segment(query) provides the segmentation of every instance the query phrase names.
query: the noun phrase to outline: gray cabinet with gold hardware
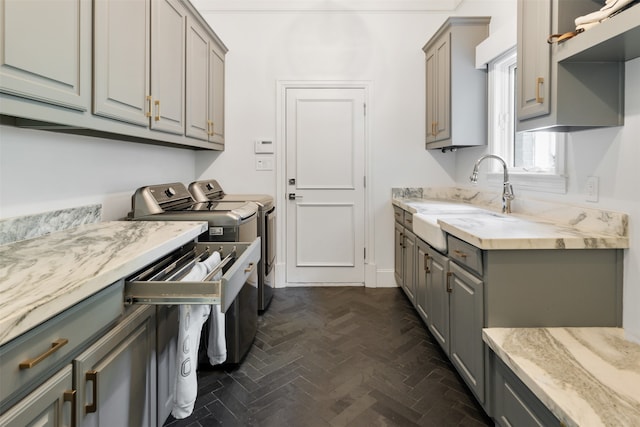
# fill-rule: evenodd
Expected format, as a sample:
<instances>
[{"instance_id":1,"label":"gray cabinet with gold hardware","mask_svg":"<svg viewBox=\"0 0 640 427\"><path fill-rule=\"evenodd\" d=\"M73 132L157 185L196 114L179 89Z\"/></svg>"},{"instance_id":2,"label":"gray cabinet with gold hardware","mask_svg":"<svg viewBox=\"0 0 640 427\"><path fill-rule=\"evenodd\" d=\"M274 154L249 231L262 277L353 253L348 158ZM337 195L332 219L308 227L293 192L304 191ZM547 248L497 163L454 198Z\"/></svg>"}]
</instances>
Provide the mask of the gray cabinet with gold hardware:
<instances>
[{"instance_id":1,"label":"gray cabinet with gold hardware","mask_svg":"<svg viewBox=\"0 0 640 427\"><path fill-rule=\"evenodd\" d=\"M397 285L402 288L412 304L416 305L416 282L415 265L416 261L417 239L415 235L412 231L412 214L404 211L398 207L394 207L395 219L395 251L394 255L395 265L395 277Z\"/></svg>"},{"instance_id":2,"label":"gray cabinet with gold hardware","mask_svg":"<svg viewBox=\"0 0 640 427\"><path fill-rule=\"evenodd\" d=\"M156 369L154 357L155 351L155 307L146 306L136 308L106 334L81 354L74 359L74 384L77 391L77 418L80 425L89 426L156 426Z\"/></svg>"},{"instance_id":3,"label":"gray cabinet with gold hardware","mask_svg":"<svg viewBox=\"0 0 640 427\"><path fill-rule=\"evenodd\" d=\"M76 427L75 416L77 394L73 388L72 377L72 364L67 365L37 388L8 411L0 417L0 425L6 427L41 426L61 427L66 426Z\"/></svg>"},{"instance_id":4,"label":"gray cabinet with gold hardware","mask_svg":"<svg viewBox=\"0 0 640 427\"><path fill-rule=\"evenodd\" d=\"M150 93L150 40L151 0L143 0L124 2L117 0L103 0L94 2L95 15L101 18L94 21L94 62L93 73L94 79L93 114L122 121L147 128L151 125L149 119L152 107Z\"/></svg>"},{"instance_id":5,"label":"gray cabinet with gold hardware","mask_svg":"<svg viewBox=\"0 0 640 427\"><path fill-rule=\"evenodd\" d=\"M517 110L516 131L538 130L571 131L590 128L622 125L624 118L624 62L599 60L558 61L558 57L564 48L563 43L550 45L546 39L552 33L563 33L575 30L575 18L596 11L600 6L592 1L574 1L542 0L536 1L518 0L518 51L516 100ZM583 36L579 34L576 39Z\"/></svg>"},{"instance_id":6,"label":"gray cabinet with gold hardware","mask_svg":"<svg viewBox=\"0 0 640 427\"><path fill-rule=\"evenodd\" d=\"M412 287L406 283L410 278L415 283L413 304L434 338L438 342L479 402L491 416L494 403L491 390L492 372L486 347L482 340L482 328L489 327L611 326L621 326L622 265L623 253L620 249L544 250L482 250L452 235L447 235L447 251L443 254L415 236L414 272L409 275L405 269L406 243L408 232L406 218L413 214L395 206L396 279L405 292Z\"/></svg>"},{"instance_id":7,"label":"gray cabinet with gold hardware","mask_svg":"<svg viewBox=\"0 0 640 427\"><path fill-rule=\"evenodd\" d=\"M224 80L226 47L188 0L130 0L126 2L111 0L62 0L45 7L35 7L32 1L0 0L2 25L6 28L0 41L0 113L4 124L29 128L51 130L189 148L224 150ZM188 80L186 73L194 69L193 62L187 61L188 41L187 21L207 39L207 48L190 57L191 61L204 63L207 68L199 78ZM204 111L203 120L194 125L204 130L204 135L194 135L191 117L198 119ZM71 29L62 32L58 28Z\"/></svg>"},{"instance_id":8,"label":"gray cabinet with gold hardware","mask_svg":"<svg viewBox=\"0 0 640 427\"><path fill-rule=\"evenodd\" d=\"M215 39L193 17L187 18L186 85L187 102L186 115L186 134L191 137L224 145L224 65L226 49Z\"/></svg>"},{"instance_id":9,"label":"gray cabinet with gold hardware","mask_svg":"<svg viewBox=\"0 0 640 427\"><path fill-rule=\"evenodd\" d=\"M439 28L423 49L425 53L426 95L426 149L441 149L449 147L486 145L487 99L487 77L486 70L475 69L475 47L489 35L489 17L451 17Z\"/></svg>"}]
</instances>

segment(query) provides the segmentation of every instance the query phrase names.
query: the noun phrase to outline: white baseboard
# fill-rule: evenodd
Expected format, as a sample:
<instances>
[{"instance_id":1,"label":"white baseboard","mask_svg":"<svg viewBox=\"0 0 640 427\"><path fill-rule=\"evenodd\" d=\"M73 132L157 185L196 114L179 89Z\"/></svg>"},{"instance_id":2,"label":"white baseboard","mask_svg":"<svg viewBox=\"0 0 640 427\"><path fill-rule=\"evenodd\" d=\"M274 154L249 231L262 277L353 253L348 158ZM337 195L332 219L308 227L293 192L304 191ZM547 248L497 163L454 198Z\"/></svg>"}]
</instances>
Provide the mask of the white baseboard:
<instances>
[{"instance_id":1,"label":"white baseboard","mask_svg":"<svg viewBox=\"0 0 640 427\"><path fill-rule=\"evenodd\" d=\"M398 287L395 280L394 269L377 270L376 287L383 288Z\"/></svg>"}]
</instances>

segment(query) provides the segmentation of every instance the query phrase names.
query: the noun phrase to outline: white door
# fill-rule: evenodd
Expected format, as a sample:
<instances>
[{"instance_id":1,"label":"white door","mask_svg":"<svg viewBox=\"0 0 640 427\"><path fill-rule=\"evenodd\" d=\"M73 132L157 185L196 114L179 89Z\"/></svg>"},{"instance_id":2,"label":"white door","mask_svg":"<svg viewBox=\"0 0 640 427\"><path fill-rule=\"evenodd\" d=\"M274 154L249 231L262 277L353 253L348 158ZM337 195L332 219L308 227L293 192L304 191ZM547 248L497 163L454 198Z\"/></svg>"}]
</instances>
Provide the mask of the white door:
<instances>
[{"instance_id":1,"label":"white door","mask_svg":"<svg viewBox=\"0 0 640 427\"><path fill-rule=\"evenodd\" d=\"M287 246L286 265L287 283L364 283L364 264L365 154L365 88L286 88L286 129L285 133L287 157L286 163L287 195L286 222Z\"/></svg>"}]
</instances>

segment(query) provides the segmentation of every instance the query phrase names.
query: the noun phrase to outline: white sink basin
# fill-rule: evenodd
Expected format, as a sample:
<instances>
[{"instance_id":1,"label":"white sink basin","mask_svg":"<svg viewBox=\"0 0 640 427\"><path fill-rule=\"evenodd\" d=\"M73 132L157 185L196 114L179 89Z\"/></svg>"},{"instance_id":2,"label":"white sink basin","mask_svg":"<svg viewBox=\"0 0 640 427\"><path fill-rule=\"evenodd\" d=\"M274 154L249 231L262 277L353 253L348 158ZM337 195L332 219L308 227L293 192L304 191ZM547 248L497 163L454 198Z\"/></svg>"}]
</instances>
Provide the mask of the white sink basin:
<instances>
[{"instance_id":1,"label":"white sink basin","mask_svg":"<svg viewBox=\"0 0 640 427\"><path fill-rule=\"evenodd\" d=\"M438 220L446 220L448 218L463 218L469 216L487 215L500 216L499 214L479 208L467 205L457 204L443 204L435 206L426 206L417 213L413 214L413 232L419 237L437 250L445 253L447 249L446 233L441 230Z\"/></svg>"}]
</instances>

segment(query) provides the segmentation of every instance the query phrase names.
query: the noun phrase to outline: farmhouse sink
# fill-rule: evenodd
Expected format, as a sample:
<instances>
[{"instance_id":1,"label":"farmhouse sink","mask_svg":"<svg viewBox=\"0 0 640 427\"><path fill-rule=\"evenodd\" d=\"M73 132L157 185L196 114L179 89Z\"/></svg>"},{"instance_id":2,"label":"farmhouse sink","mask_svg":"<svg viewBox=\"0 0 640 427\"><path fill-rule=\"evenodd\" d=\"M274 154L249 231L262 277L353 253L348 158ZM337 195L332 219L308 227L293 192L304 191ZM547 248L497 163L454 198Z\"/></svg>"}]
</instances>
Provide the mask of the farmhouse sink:
<instances>
[{"instance_id":1,"label":"farmhouse sink","mask_svg":"<svg viewBox=\"0 0 640 427\"><path fill-rule=\"evenodd\" d=\"M496 213L472 206L460 204L448 204L443 203L435 205L422 206L419 212L413 214L413 232L419 237L437 250L443 252L447 252L447 244L446 233L442 231L438 221L454 218L458 219L466 217L483 216L487 215L496 216L502 216Z\"/></svg>"}]
</instances>

